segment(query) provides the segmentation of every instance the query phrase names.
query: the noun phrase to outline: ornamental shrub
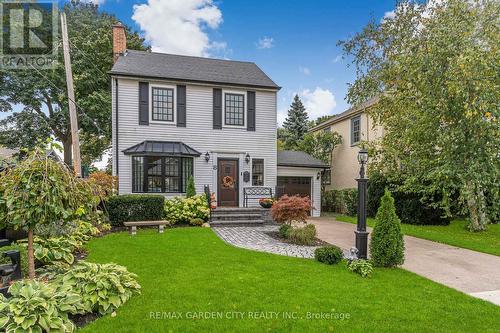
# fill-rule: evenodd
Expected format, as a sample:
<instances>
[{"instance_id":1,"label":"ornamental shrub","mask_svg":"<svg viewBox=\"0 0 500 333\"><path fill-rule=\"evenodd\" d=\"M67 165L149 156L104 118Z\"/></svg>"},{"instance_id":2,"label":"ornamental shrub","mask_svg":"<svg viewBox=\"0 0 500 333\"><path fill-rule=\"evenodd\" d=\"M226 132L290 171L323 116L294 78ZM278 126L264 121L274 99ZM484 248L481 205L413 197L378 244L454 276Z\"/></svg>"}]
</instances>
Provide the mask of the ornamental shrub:
<instances>
[{"instance_id":1,"label":"ornamental shrub","mask_svg":"<svg viewBox=\"0 0 500 333\"><path fill-rule=\"evenodd\" d=\"M271 212L273 219L277 222L281 224L285 223L291 225L292 222L300 222L305 223L310 213L312 207L309 197L301 197L298 195L293 196L289 196L285 194L280 199L275 202L271 208Z\"/></svg>"},{"instance_id":2,"label":"ornamental shrub","mask_svg":"<svg viewBox=\"0 0 500 333\"><path fill-rule=\"evenodd\" d=\"M315 251L315 259L320 262L331 265L339 263L342 259L343 257L343 253L341 249L339 247L335 246L327 246L325 247L317 248Z\"/></svg>"},{"instance_id":3,"label":"ornamental shrub","mask_svg":"<svg viewBox=\"0 0 500 333\"><path fill-rule=\"evenodd\" d=\"M279 233L280 237L285 238L283 239L288 239L289 237L290 231L292 228L293 227L287 224L282 224L279 229Z\"/></svg>"},{"instance_id":4,"label":"ornamental shrub","mask_svg":"<svg viewBox=\"0 0 500 333\"><path fill-rule=\"evenodd\" d=\"M80 295L86 312L97 312L103 315L114 311L121 306L135 294L139 294L141 288L137 281L137 276L129 271L124 267L113 263L105 264L99 264L81 261L64 274L57 277L52 282L70 286L74 292Z\"/></svg>"},{"instance_id":5,"label":"ornamental shrub","mask_svg":"<svg viewBox=\"0 0 500 333\"><path fill-rule=\"evenodd\" d=\"M190 220L189 223L192 226L202 226L205 221L203 219L199 218L194 218Z\"/></svg>"},{"instance_id":6,"label":"ornamental shrub","mask_svg":"<svg viewBox=\"0 0 500 333\"><path fill-rule=\"evenodd\" d=\"M190 198L195 196L196 194L196 192L194 180L193 176L190 175L188 178L186 189L186 198Z\"/></svg>"},{"instance_id":7,"label":"ornamental shrub","mask_svg":"<svg viewBox=\"0 0 500 333\"><path fill-rule=\"evenodd\" d=\"M11 285L9 289L11 296L8 300L2 295L0 295L0 328L2 328L7 332L72 332L76 329L74 325L68 317L68 314L76 314L85 312L81 297L76 293L72 292L68 285L58 285L35 280L20 280Z\"/></svg>"},{"instance_id":8,"label":"ornamental shrub","mask_svg":"<svg viewBox=\"0 0 500 333\"><path fill-rule=\"evenodd\" d=\"M357 214L357 208L358 200L357 189L344 189L340 190L331 190L325 191L322 195L322 207L323 211L332 212L353 216Z\"/></svg>"},{"instance_id":9,"label":"ornamental shrub","mask_svg":"<svg viewBox=\"0 0 500 333\"><path fill-rule=\"evenodd\" d=\"M312 245L314 242L316 235L316 229L314 225L313 224L309 224L304 227L300 228L293 228L290 230L288 240L294 244L301 245Z\"/></svg>"},{"instance_id":10,"label":"ornamental shrub","mask_svg":"<svg viewBox=\"0 0 500 333\"><path fill-rule=\"evenodd\" d=\"M96 195L103 199L115 194L117 191L118 178L101 171L97 171L90 174L88 178L89 183L90 183L95 195Z\"/></svg>"},{"instance_id":11,"label":"ornamental shrub","mask_svg":"<svg viewBox=\"0 0 500 333\"><path fill-rule=\"evenodd\" d=\"M431 207L421 201L421 195L417 193L407 193L397 190L397 187L402 184L400 182L390 181L381 173L377 171L372 171L369 176L368 189L367 216L375 217L380 204L380 200L384 193L386 187L390 189L395 200L396 212L400 218L402 223L408 224L425 225L448 225L450 222L450 218L445 217L445 211L439 208ZM441 201L440 197L433 200L437 202Z\"/></svg>"},{"instance_id":12,"label":"ornamental shrub","mask_svg":"<svg viewBox=\"0 0 500 333\"><path fill-rule=\"evenodd\" d=\"M109 198L107 205L110 223L116 226L122 226L123 222L134 221L153 221L162 220L164 215L164 206L165 198L161 195L147 195L123 195L113 196Z\"/></svg>"},{"instance_id":13,"label":"ornamental shrub","mask_svg":"<svg viewBox=\"0 0 500 333\"><path fill-rule=\"evenodd\" d=\"M361 259L357 259L350 262L347 266L350 271L358 274L362 276L363 277L371 277L373 270L373 266L371 262L370 261Z\"/></svg>"},{"instance_id":14,"label":"ornamental shrub","mask_svg":"<svg viewBox=\"0 0 500 333\"><path fill-rule=\"evenodd\" d=\"M371 235L370 249L371 257L375 266L384 267L392 267L403 264L404 260L404 244L403 235L401 231L401 223L396 213L394 204L394 200L390 192L386 189L376 216L376 222Z\"/></svg>"},{"instance_id":15,"label":"ornamental shrub","mask_svg":"<svg viewBox=\"0 0 500 333\"><path fill-rule=\"evenodd\" d=\"M201 219L207 222L210 212L205 194L200 194L202 195L197 195L190 198L179 197L175 197L171 199L165 201L164 208L164 213L165 217L169 222L174 223L189 223L193 219Z\"/></svg>"}]
</instances>

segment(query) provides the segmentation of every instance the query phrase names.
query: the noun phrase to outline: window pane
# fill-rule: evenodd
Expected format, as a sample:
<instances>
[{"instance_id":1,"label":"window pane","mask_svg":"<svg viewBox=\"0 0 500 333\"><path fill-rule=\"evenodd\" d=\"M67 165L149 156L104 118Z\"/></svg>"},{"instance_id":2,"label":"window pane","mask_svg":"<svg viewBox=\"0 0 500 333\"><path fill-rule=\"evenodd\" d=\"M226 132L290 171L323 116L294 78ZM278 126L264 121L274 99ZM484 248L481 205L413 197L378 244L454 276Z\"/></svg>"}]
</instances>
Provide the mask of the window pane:
<instances>
[{"instance_id":1,"label":"window pane","mask_svg":"<svg viewBox=\"0 0 500 333\"><path fill-rule=\"evenodd\" d=\"M187 184L189 176L193 176L193 159L191 158L182 158L182 188L183 186L182 191L184 193L186 192Z\"/></svg>"},{"instance_id":2,"label":"window pane","mask_svg":"<svg viewBox=\"0 0 500 333\"><path fill-rule=\"evenodd\" d=\"M239 94L235 94L225 93L225 125L233 125L244 126L244 95Z\"/></svg>"},{"instance_id":3,"label":"window pane","mask_svg":"<svg viewBox=\"0 0 500 333\"><path fill-rule=\"evenodd\" d=\"M173 89L169 88L164 88L152 87L152 120L169 121L174 121L173 99L174 93Z\"/></svg>"},{"instance_id":4,"label":"window pane","mask_svg":"<svg viewBox=\"0 0 500 333\"><path fill-rule=\"evenodd\" d=\"M180 192L180 184L179 177L180 179L179 168L180 158L172 157L166 157L165 160L165 192Z\"/></svg>"},{"instance_id":5,"label":"window pane","mask_svg":"<svg viewBox=\"0 0 500 333\"><path fill-rule=\"evenodd\" d=\"M264 160L262 159L253 159L252 162L252 185L255 186L263 186L264 184Z\"/></svg>"},{"instance_id":6,"label":"window pane","mask_svg":"<svg viewBox=\"0 0 500 333\"><path fill-rule=\"evenodd\" d=\"M147 192L152 192L156 193L158 192L162 192L162 176L161 178L162 172L162 157L148 157L147 160L148 161L147 166L147 183L148 187Z\"/></svg>"},{"instance_id":7,"label":"window pane","mask_svg":"<svg viewBox=\"0 0 500 333\"><path fill-rule=\"evenodd\" d=\"M360 141L360 117L356 117L351 119L351 145Z\"/></svg>"},{"instance_id":8,"label":"window pane","mask_svg":"<svg viewBox=\"0 0 500 333\"><path fill-rule=\"evenodd\" d=\"M138 193L143 192L144 176L143 161L144 157L132 157L132 192L134 192Z\"/></svg>"}]
</instances>

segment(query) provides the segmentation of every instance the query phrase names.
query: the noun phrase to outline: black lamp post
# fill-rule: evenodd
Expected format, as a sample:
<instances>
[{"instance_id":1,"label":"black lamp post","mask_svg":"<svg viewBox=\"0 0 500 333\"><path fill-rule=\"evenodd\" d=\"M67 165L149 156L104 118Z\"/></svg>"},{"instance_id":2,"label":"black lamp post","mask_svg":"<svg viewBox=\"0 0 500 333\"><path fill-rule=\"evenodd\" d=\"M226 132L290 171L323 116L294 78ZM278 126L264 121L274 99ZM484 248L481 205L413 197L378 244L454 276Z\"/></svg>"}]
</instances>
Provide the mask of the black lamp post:
<instances>
[{"instance_id":1,"label":"black lamp post","mask_svg":"<svg viewBox=\"0 0 500 333\"><path fill-rule=\"evenodd\" d=\"M367 188L368 178L365 177L365 166L368 160L368 151L365 149L361 149L358 153L358 161L360 165L360 171L359 176L356 180L358 183L358 197L357 220L357 229L355 232L356 238L355 242L355 246L358 250L358 257L361 259L367 259L368 241L368 234L369 234L366 230L366 215L367 193Z\"/></svg>"}]
</instances>

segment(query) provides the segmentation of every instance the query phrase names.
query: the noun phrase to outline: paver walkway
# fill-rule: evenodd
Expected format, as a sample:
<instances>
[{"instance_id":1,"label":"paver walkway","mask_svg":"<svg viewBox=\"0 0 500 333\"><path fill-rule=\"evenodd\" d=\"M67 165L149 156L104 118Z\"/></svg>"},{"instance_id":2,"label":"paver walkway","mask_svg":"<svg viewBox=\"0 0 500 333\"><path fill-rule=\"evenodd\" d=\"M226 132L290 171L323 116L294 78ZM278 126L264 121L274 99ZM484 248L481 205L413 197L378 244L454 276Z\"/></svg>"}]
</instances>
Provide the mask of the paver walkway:
<instances>
[{"instance_id":1,"label":"paver walkway","mask_svg":"<svg viewBox=\"0 0 500 333\"><path fill-rule=\"evenodd\" d=\"M317 247L313 246L302 246L281 242L266 234L269 232L274 232L278 231L279 227L274 225L264 225L266 226L228 227L212 227L212 230L222 239L228 243L237 247L288 256L306 258L314 258L314 252Z\"/></svg>"},{"instance_id":2,"label":"paver walkway","mask_svg":"<svg viewBox=\"0 0 500 333\"><path fill-rule=\"evenodd\" d=\"M417 238L409 236L404 236L405 244L405 261L403 268L430 279L473 296L484 299L500 306L500 257ZM316 226L319 238L325 241L336 245L344 249L348 249L354 246L354 232L356 225L338 221L330 217L309 219Z\"/></svg>"}]
</instances>

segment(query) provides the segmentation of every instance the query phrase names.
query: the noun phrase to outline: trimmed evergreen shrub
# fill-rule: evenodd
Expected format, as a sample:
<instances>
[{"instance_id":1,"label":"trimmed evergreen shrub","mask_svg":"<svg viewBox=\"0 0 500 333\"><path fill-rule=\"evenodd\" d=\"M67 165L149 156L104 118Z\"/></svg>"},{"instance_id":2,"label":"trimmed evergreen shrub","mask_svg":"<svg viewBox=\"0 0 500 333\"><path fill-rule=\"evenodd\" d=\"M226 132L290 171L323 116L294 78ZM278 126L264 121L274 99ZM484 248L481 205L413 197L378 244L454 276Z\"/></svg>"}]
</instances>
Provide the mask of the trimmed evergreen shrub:
<instances>
[{"instance_id":1,"label":"trimmed evergreen shrub","mask_svg":"<svg viewBox=\"0 0 500 333\"><path fill-rule=\"evenodd\" d=\"M290 231L292 228L290 225L286 224L282 224L279 229L279 233L280 237L287 239L289 238L289 235Z\"/></svg>"},{"instance_id":2,"label":"trimmed evergreen shrub","mask_svg":"<svg viewBox=\"0 0 500 333\"><path fill-rule=\"evenodd\" d=\"M384 267L393 267L403 264L404 260L404 244L403 235L401 231L401 222L396 213L396 210L394 204L394 200L390 192L386 188L384 196L381 199L381 203L376 216L376 223L373 229L371 236L370 251L371 257L375 266Z\"/></svg>"},{"instance_id":3,"label":"trimmed evergreen shrub","mask_svg":"<svg viewBox=\"0 0 500 333\"><path fill-rule=\"evenodd\" d=\"M304 227L300 228L293 228L289 231L289 235L288 237L289 241L293 243L293 244L302 245L312 245L315 239L316 235L316 229L314 225L313 224L309 224Z\"/></svg>"},{"instance_id":4,"label":"trimmed evergreen shrub","mask_svg":"<svg viewBox=\"0 0 500 333\"><path fill-rule=\"evenodd\" d=\"M320 262L330 265L339 263L342 259L343 257L343 253L341 249L339 247L335 246L325 246L327 247L322 247L315 250L315 259Z\"/></svg>"},{"instance_id":5,"label":"trimmed evergreen shrub","mask_svg":"<svg viewBox=\"0 0 500 333\"><path fill-rule=\"evenodd\" d=\"M369 177L368 190L367 215L373 217L375 216L379 207L381 197L384 195L384 191L386 187L390 189L395 201L397 215L400 217L402 223L420 225L447 225L451 222L449 218L442 218L445 214L444 210L431 207L421 202L421 196L417 193L404 193L399 191L391 190L401 184L389 182L385 176L378 172L371 172Z\"/></svg>"},{"instance_id":6,"label":"trimmed evergreen shrub","mask_svg":"<svg viewBox=\"0 0 500 333\"><path fill-rule=\"evenodd\" d=\"M357 189L344 189L340 190L329 190L322 193L322 211L333 212L353 216L357 214L357 210L358 198Z\"/></svg>"},{"instance_id":7,"label":"trimmed evergreen shrub","mask_svg":"<svg viewBox=\"0 0 500 333\"><path fill-rule=\"evenodd\" d=\"M110 223L116 226L121 226L123 222L134 221L149 221L162 220L164 216L164 204L165 198L161 195L119 195L110 197L107 204Z\"/></svg>"},{"instance_id":8,"label":"trimmed evergreen shrub","mask_svg":"<svg viewBox=\"0 0 500 333\"><path fill-rule=\"evenodd\" d=\"M194 180L193 176L190 175L188 178L186 190L186 197L188 198L192 197L196 195L196 192Z\"/></svg>"}]
</instances>

